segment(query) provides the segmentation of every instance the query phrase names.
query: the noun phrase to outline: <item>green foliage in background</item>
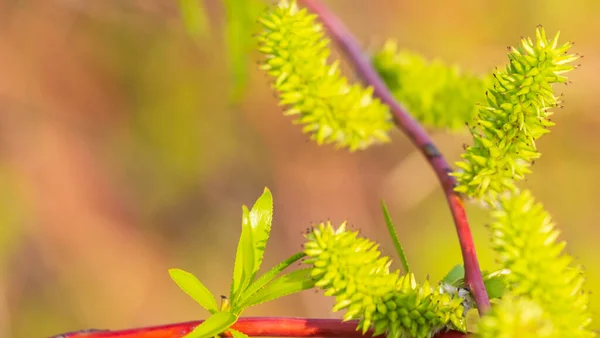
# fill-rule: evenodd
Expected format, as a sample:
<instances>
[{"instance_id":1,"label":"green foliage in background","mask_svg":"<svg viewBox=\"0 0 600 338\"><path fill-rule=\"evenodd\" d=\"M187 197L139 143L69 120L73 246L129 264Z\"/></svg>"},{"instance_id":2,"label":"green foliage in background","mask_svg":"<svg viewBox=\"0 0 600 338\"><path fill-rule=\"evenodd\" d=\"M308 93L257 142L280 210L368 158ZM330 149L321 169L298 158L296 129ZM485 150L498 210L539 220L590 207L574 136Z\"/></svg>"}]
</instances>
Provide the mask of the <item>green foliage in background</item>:
<instances>
[{"instance_id":1,"label":"green foliage in background","mask_svg":"<svg viewBox=\"0 0 600 338\"><path fill-rule=\"evenodd\" d=\"M9 259L13 251L17 247L20 238L23 233L23 227L18 225L21 223L24 211L22 206L23 202L18 193L18 189L15 185L14 173L12 172L2 164L0 164L0 271L4 271L8 265ZM0 284L4 284L4 281L0 277Z\"/></svg>"},{"instance_id":2,"label":"green foliage in background","mask_svg":"<svg viewBox=\"0 0 600 338\"><path fill-rule=\"evenodd\" d=\"M182 17L182 20L189 35L195 39L199 40L209 35L209 23L205 7L203 1L193 0L179 0L180 13Z\"/></svg>"},{"instance_id":3,"label":"green foliage in background","mask_svg":"<svg viewBox=\"0 0 600 338\"><path fill-rule=\"evenodd\" d=\"M247 64L248 56L255 48L255 42L250 33L256 31L256 19L265 6L264 2L259 0L223 0L225 6L227 19L225 28L226 34L227 54L230 71L233 84L231 94L231 99L235 102L241 99L248 79L248 69Z\"/></svg>"},{"instance_id":4,"label":"green foliage in background","mask_svg":"<svg viewBox=\"0 0 600 338\"><path fill-rule=\"evenodd\" d=\"M472 121L477 113L476 103L485 102L485 88L490 81L490 77L481 77L464 72L457 66L449 66L440 60L428 61L417 53L405 50L398 50L397 43L390 39L379 52L375 53L372 59L372 63L396 99L406 108L409 113L426 126L449 129L454 131L463 129L466 123Z\"/></svg>"}]
</instances>

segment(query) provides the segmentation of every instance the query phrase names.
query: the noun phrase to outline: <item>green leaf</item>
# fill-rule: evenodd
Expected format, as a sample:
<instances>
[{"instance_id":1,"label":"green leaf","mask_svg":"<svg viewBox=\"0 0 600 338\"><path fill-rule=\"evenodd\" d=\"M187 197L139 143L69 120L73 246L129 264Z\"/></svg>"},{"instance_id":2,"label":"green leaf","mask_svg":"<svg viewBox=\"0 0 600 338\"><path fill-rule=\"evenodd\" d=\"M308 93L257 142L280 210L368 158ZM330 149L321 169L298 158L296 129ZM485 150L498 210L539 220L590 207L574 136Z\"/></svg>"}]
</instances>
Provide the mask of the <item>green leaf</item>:
<instances>
[{"instance_id":1,"label":"green leaf","mask_svg":"<svg viewBox=\"0 0 600 338\"><path fill-rule=\"evenodd\" d=\"M465 274L465 270L463 265L459 264L455 266L446 274L442 281L454 286L458 287L464 279Z\"/></svg>"},{"instance_id":2,"label":"green leaf","mask_svg":"<svg viewBox=\"0 0 600 338\"><path fill-rule=\"evenodd\" d=\"M174 282L185 292L204 308L212 314L218 312L218 309L216 301L214 297L208 289L192 274L183 270L177 269L169 269L169 273Z\"/></svg>"},{"instance_id":3,"label":"green leaf","mask_svg":"<svg viewBox=\"0 0 600 338\"><path fill-rule=\"evenodd\" d=\"M508 270L502 269L489 273L483 272L483 279L489 299L501 298L507 288L507 279ZM465 287L464 277L465 273L464 266L459 264L452 268L450 272L444 277L442 281L447 283L456 287Z\"/></svg>"},{"instance_id":4,"label":"green leaf","mask_svg":"<svg viewBox=\"0 0 600 338\"><path fill-rule=\"evenodd\" d=\"M229 312L219 312L211 316L198 326L191 332L184 337L187 338L208 338L213 337L219 334L224 332L232 325L237 321L238 317L233 314Z\"/></svg>"},{"instance_id":5,"label":"green leaf","mask_svg":"<svg viewBox=\"0 0 600 338\"><path fill-rule=\"evenodd\" d=\"M282 276L267 285L255 294L244 303L244 307L249 307L282 297L283 296L291 294L312 288L314 286L314 282L310 274L311 274L312 268L308 268L304 269L298 270Z\"/></svg>"},{"instance_id":6,"label":"green leaf","mask_svg":"<svg viewBox=\"0 0 600 338\"><path fill-rule=\"evenodd\" d=\"M264 274L247 288L240 297L239 305L241 311L245 306L246 301L251 297L257 292L270 282L286 268L295 262L306 256L303 252L294 255L287 259L283 262L274 267L266 273Z\"/></svg>"},{"instance_id":7,"label":"green leaf","mask_svg":"<svg viewBox=\"0 0 600 338\"><path fill-rule=\"evenodd\" d=\"M237 308L237 300L239 296L248 286L254 278L262 262L267 241L270 234L273 212L273 198L268 188L265 188L262 195L256 201L250 212L246 206L243 207L242 224L242 232L238 246L234 271L234 277L232 285L230 298L232 307Z\"/></svg>"},{"instance_id":8,"label":"green leaf","mask_svg":"<svg viewBox=\"0 0 600 338\"><path fill-rule=\"evenodd\" d=\"M270 235L273 213L273 200L272 195L269 189L265 188L263 193L255 203L250 213L250 222L253 234L253 244L255 249L254 260L255 258L254 273L258 271L262 262L267 241Z\"/></svg>"},{"instance_id":9,"label":"green leaf","mask_svg":"<svg viewBox=\"0 0 600 338\"><path fill-rule=\"evenodd\" d=\"M410 272L410 269L407 258L400 242L388 210L384 201L382 201L382 207L387 228L389 232L394 244L398 254L402 262L404 270L406 273Z\"/></svg>"},{"instance_id":10,"label":"green leaf","mask_svg":"<svg viewBox=\"0 0 600 338\"><path fill-rule=\"evenodd\" d=\"M234 338L249 338L249 336L239 331L233 329L229 329L229 333L230 331L233 337Z\"/></svg>"},{"instance_id":11,"label":"green leaf","mask_svg":"<svg viewBox=\"0 0 600 338\"><path fill-rule=\"evenodd\" d=\"M502 269L488 274L483 277L485 286L489 297L491 299L497 298L501 298L504 294L507 289L508 282L507 278L508 270Z\"/></svg>"},{"instance_id":12,"label":"green leaf","mask_svg":"<svg viewBox=\"0 0 600 338\"><path fill-rule=\"evenodd\" d=\"M230 294L230 300L234 307L238 295L251 281L254 269L254 256L253 235L250 222L249 211L247 207L243 205L242 224L242 230L237 248L233 279Z\"/></svg>"},{"instance_id":13,"label":"green leaf","mask_svg":"<svg viewBox=\"0 0 600 338\"><path fill-rule=\"evenodd\" d=\"M190 36L196 39L202 38L208 35L208 21L205 8L202 0L179 0L179 7L184 24Z\"/></svg>"}]
</instances>

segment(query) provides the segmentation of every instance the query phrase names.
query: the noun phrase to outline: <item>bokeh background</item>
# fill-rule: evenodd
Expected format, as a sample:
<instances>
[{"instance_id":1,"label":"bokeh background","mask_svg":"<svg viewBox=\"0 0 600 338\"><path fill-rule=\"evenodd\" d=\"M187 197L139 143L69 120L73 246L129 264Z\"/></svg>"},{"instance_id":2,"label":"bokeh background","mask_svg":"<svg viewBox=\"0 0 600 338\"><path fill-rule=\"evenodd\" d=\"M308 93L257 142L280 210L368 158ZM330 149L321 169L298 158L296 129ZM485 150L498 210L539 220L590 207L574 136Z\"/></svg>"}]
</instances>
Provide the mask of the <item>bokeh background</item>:
<instances>
[{"instance_id":1,"label":"bokeh background","mask_svg":"<svg viewBox=\"0 0 600 338\"><path fill-rule=\"evenodd\" d=\"M227 294L240 227L241 204L251 205L267 185L276 199L274 224L264 263L267 268L299 250L305 229L312 223L330 218L335 224L347 219L366 235L381 242L385 254L395 254L384 228L379 201L385 198L418 279L440 279L461 257L449 212L431 169L400 132L392 132L393 143L353 154L326 146L318 147L282 114L265 75L257 70L257 52L243 53L254 32L239 11L227 11L223 1L204 0L205 21L200 17L186 27L176 0L0 0L0 337L36 338L83 328L117 329L199 319L208 315L171 282L166 269L176 267L193 272L216 294ZM572 85L557 87L565 96L565 109L556 109L556 127L538 143L543 155L526 183L553 215L569 245L567 250L586 267L594 317L600 311L599 223L597 213L600 200L600 114L600 76L600 2L596 0L414 1L328 0L328 4L354 32L368 52L376 50L388 38L396 38L400 45L431 57L439 57L480 74L506 62L506 46L513 45L542 23L550 34L561 29L562 37L576 42L574 50L585 55L581 68L571 74ZM330 312L332 301L310 291L251 309L245 315L338 317ZM483 268L496 267L488 245L487 214L474 205L468 208ZM468 136L431 131L439 147L452 160L457 159ZM242 6L247 1L227 1Z\"/></svg>"}]
</instances>

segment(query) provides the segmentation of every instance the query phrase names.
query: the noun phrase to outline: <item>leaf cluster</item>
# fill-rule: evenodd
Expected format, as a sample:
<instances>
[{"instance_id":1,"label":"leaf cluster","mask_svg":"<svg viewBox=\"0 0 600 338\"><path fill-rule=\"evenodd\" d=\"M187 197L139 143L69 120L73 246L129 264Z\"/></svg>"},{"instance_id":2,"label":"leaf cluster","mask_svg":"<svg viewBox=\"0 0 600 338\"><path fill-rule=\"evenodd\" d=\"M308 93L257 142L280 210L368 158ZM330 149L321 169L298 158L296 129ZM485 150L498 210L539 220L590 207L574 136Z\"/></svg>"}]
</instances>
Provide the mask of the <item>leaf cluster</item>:
<instances>
[{"instance_id":1,"label":"leaf cluster","mask_svg":"<svg viewBox=\"0 0 600 338\"><path fill-rule=\"evenodd\" d=\"M266 245L271 229L273 210L273 200L270 192L267 188L258 199L251 210L244 206L242 212L242 230L238 245L231 288L229 298L225 298L219 308L215 298L208 289L191 273L178 269L170 269L169 273L178 286L212 315L185 337L192 338L209 338L228 331L236 338L247 337L242 333L230 328L237 320L242 312L247 308L297 292L314 287L313 281L310 275L310 269L301 269L282 275L283 270L304 257L303 253L296 254L276 266L258 278L256 276L262 262Z\"/></svg>"}]
</instances>

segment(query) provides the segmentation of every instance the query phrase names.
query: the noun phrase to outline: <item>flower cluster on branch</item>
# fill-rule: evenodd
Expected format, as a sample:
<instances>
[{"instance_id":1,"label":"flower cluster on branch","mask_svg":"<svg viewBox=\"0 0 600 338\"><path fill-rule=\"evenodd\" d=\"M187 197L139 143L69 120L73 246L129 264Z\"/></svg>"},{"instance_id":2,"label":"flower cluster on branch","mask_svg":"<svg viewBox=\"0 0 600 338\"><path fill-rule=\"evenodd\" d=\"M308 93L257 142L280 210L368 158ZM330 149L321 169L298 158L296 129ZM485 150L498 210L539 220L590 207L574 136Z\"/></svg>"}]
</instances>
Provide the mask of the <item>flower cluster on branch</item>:
<instances>
[{"instance_id":1,"label":"flower cluster on branch","mask_svg":"<svg viewBox=\"0 0 600 338\"><path fill-rule=\"evenodd\" d=\"M311 274L316 281L315 285L325 291L325 295L335 296L336 302L333 312L345 309L344 320L360 319L358 328L364 332L373 327L375 335L386 333L387 337L396 338L402 337L429 338L441 330L452 329L465 331L463 299L455 294L447 293L442 286L432 287L427 281L421 285L417 284L414 275L410 272L403 275L397 270L390 273L391 260L387 256L382 256L377 244L364 237L359 237L357 231L347 231L345 223L336 229L328 222L317 225L308 235L304 251L309 258L305 262L313 266Z\"/></svg>"},{"instance_id":2,"label":"flower cluster on branch","mask_svg":"<svg viewBox=\"0 0 600 338\"><path fill-rule=\"evenodd\" d=\"M295 1L280 1L278 5L263 14L258 21L262 24L263 30L259 37L259 51L267 56L262 68L275 78L273 87L279 94L279 104L289 107L284 114L298 116L295 122L303 125L303 131L309 133L319 144L328 143L348 148L352 151L365 148L374 143L390 141L387 132L394 126L388 107L372 96L373 88L364 88L358 84L351 85L340 73L338 61L328 64L328 58L330 54L329 41L324 35L322 26L315 21L316 16L310 14L304 9L299 9Z\"/></svg>"}]
</instances>

